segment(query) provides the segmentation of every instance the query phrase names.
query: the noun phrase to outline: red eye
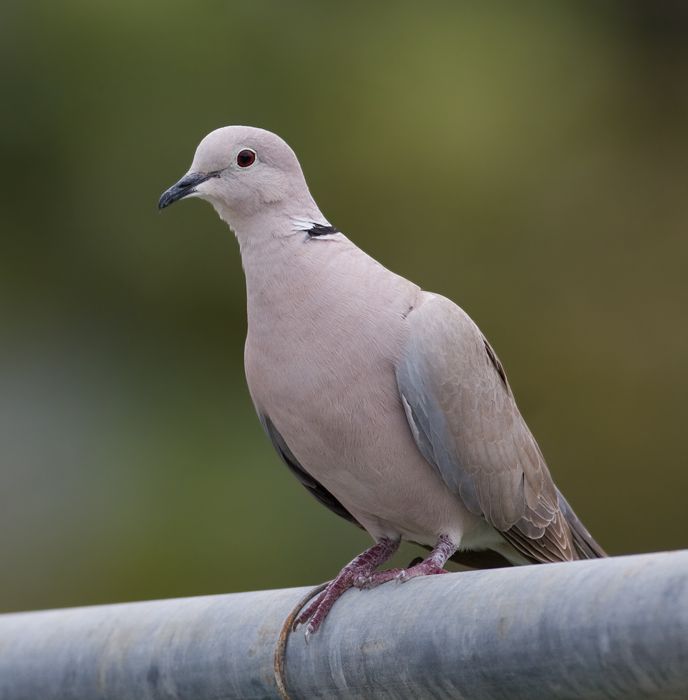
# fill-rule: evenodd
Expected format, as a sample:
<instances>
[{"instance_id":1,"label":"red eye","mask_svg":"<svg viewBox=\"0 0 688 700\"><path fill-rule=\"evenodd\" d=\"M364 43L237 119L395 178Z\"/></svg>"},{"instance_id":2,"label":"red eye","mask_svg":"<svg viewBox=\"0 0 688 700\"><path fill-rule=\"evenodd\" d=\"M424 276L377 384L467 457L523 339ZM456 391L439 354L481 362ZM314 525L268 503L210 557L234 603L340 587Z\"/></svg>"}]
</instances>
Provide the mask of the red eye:
<instances>
[{"instance_id":1,"label":"red eye","mask_svg":"<svg viewBox=\"0 0 688 700\"><path fill-rule=\"evenodd\" d=\"M253 150L249 149L243 149L237 156L237 164L241 167L247 167L251 165L255 162L256 158L256 154Z\"/></svg>"}]
</instances>

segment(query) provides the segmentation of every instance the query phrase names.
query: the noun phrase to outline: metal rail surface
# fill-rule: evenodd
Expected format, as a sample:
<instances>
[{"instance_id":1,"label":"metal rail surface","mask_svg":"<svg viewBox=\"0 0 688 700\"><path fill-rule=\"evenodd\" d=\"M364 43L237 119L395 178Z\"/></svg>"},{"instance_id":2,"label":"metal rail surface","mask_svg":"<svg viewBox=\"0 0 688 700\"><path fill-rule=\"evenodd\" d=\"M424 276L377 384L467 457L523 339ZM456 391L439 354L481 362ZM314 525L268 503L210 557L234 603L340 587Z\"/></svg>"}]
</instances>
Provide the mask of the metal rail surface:
<instances>
[{"instance_id":1,"label":"metal rail surface","mask_svg":"<svg viewBox=\"0 0 688 700\"><path fill-rule=\"evenodd\" d=\"M350 590L338 601L318 633L305 645L302 628L289 636L286 651L286 689L292 700L367 698L376 699L551 700L581 698L688 698L688 550L578 562L461 573L387 584L370 591ZM284 621L308 589L291 589L47 611L0 615L0 700L158 700L281 699L274 673L275 649Z\"/></svg>"}]
</instances>

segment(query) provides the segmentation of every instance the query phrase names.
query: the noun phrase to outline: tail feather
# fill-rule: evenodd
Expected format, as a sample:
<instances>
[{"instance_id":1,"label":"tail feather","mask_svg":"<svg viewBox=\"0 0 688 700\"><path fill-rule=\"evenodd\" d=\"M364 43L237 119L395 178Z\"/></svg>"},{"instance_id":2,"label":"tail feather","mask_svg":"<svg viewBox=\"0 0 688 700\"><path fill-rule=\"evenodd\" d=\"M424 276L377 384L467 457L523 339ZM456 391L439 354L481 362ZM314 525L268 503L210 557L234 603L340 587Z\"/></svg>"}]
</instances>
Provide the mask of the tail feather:
<instances>
[{"instance_id":1,"label":"tail feather","mask_svg":"<svg viewBox=\"0 0 688 700\"><path fill-rule=\"evenodd\" d=\"M586 529L561 493L557 488L558 505L562 515L571 533L575 551L572 559L587 559L604 558L608 556ZM545 547L541 541L529 538L514 527L506 533L501 533L510 544L523 556L533 564L559 561L565 561L554 554L550 547ZM458 550L450 558L455 563L475 569L499 568L513 566L514 563L505 558L504 555L493 550ZM429 546L421 545L424 549L431 550Z\"/></svg>"},{"instance_id":2,"label":"tail feather","mask_svg":"<svg viewBox=\"0 0 688 700\"><path fill-rule=\"evenodd\" d=\"M581 559L605 558L608 556L590 534L576 515L564 497L557 488L558 501L559 507L570 529L573 536L575 546Z\"/></svg>"}]
</instances>

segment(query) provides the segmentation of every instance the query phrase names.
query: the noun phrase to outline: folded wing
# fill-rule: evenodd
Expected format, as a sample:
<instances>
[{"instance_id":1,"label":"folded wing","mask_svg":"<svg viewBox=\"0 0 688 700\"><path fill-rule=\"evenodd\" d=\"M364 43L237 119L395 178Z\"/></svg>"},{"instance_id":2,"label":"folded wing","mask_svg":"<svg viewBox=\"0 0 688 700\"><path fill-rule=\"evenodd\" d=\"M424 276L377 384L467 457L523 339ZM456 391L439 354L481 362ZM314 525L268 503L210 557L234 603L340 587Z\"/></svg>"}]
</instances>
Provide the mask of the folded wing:
<instances>
[{"instance_id":1,"label":"folded wing","mask_svg":"<svg viewBox=\"0 0 688 700\"><path fill-rule=\"evenodd\" d=\"M416 443L424 456L473 513L483 516L518 550L533 562L564 561L605 555L587 532L556 488L538 446L518 410L501 364L487 341L468 315L445 297L434 296L409 315L410 334L404 357L397 370L397 380L403 403Z\"/></svg>"}]
</instances>

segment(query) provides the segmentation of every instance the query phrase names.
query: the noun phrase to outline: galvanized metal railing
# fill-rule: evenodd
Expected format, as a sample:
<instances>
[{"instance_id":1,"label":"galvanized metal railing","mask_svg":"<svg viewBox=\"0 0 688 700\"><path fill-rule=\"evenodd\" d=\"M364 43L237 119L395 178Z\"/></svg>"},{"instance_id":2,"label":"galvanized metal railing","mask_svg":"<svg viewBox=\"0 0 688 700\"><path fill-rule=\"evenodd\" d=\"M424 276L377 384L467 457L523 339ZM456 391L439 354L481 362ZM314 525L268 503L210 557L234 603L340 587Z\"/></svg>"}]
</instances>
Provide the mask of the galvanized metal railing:
<instances>
[{"instance_id":1,"label":"galvanized metal railing","mask_svg":"<svg viewBox=\"0 0 688 700\"><path fill-rule=\"evenodd\" d=\"M688 698L688 550L579 562L471 572L417 579L404 584L389 583L370 591L350 590L338 601L319 632L306 644L301 630L288 635L284 668L285 689L292 700L368 698L401 699L435 698L545 700L584 698ZM0 616L0 700L154 700L282 699L275 677L275 651L284 622L308 589L292 589L4 615Z\"/></svg>"}]
</instances>

